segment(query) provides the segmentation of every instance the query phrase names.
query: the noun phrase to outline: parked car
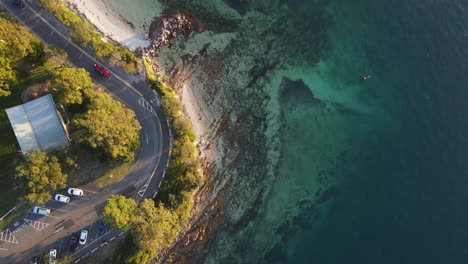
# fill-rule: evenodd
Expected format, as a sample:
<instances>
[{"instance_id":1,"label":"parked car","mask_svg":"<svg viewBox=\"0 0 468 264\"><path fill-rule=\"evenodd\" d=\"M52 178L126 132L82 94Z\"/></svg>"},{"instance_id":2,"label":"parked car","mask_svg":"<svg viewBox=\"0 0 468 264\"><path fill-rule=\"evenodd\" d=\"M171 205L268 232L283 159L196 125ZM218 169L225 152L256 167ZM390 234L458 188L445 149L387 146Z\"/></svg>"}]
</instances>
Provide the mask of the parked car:
<instances>
[{"instance_id":1,"label":"parked car","mask_svg":"<svg viewBox=\"0 0 468 264\"><path fill-rule=\"evenodd\" d=\"M97 237L99 237L103 235L106 231L107 227L106 223L101 219L98 227Z\"/></svg>"},{"instance_id":2,"label":"parked car","mask_svg":"<svg viewBox=\"0 0 468 264\"><path fill-rule=\"evenodd\" d=\"M106 76L109 74L108 70L103 67L102 65L98 64L94 64L95 70L98 71L101 75L105 77Z\"/></svg>"},{"instance_id":3,"label":"parked car","mask_svg":"<svg viewBox=\"0 0 468 264\"><path fill-rule=\"evenodd\" d=\"M79 244L81 245L85 245L87 241L88 233L88 231L84 229L81 232L79 240Z\"/></svg>"},{"instance_id":4,"label":"parked car","mask_svg":"<svg viewBox=\"0 0 468 264\"><path fill-rule=\"evenodd\" d=\"M50 209L37 206L36 205L33 209L33 213L39 214L42 215L46 215L50 214Z\"/></svg>"},{"instance_id":5,"label":"parked car","mask_svg":"<svg viewBox=\"0 0 468 264\"><path fill-rule=\"evenodd\" d=\"M67 192L69 194L73 196L84 196L84 193L82 189L73 188L69 188Z\"/></svg>"},{"instance_id":6,"label":"parked car","mask_svg":"<svg viewBox=\"0 0 468 264\"><path fill-rule=\"evenodd\" d=\"M57 250L53 248L52 247L49 251L49 259L55 260L57 257Z\"/></svg>"},{"instance_id":7,"label":"parked car","mask_svg":"<svg viewBox=\"0 0 468 264\"><path fill-rule=\"evenodd\" d=\"M69 251L71 252L75 252L76 249L78 245L78 238L76 234L72 234L70 237L69 244Z\"/></svg>"},{"instance_id":8,"label":"parked car","mask_svg":"<svg viewBox=\"0 0 468 264\"><path fill-rule=\"evenodd\" d=\"M39 262L39 257L34 257L30 259L29 264L38 264Z\"/></svg>"},{"instance_id":9,"label":"parked car","mask_svg":"<svg viewBox=\"0 0 468 264\"><path fill-rule=\"evenodd\" d=\"M54 197L54 200L64 203L69 203L70 201L70 197L60 194L56 194Z\"/></svg>"}]
</instances>

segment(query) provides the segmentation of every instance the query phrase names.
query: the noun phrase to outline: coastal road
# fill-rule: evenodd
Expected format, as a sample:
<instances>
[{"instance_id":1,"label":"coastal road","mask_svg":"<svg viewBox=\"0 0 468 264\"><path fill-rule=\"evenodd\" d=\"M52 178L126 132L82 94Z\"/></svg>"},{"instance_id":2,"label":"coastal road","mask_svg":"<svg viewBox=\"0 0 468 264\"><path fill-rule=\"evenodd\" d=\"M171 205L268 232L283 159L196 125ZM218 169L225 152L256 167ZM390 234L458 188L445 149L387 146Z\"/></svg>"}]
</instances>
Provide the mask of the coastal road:
<instances>
[{"instance_id":1,"label":"coastal road","mask_svg":"<svg viewBox=\"0 0 468 264\"><path fill-rule=\"evenodd\" d=\"M72 43L65 26L53 16L44 10L34 1L25 1L25 8L18 8L11 6L9 0L0 0L0 8L5 10L12 15L45 43L57 46L67 52L69 61L76 66L88 69L94 81L105 87L106 91L116 99L124 103L135 112L136 116L142 127L141 134L141 147L131 171L124 179L117 183L101 190L90 184L82 186L75 186L85 190L85 197L73 199L70 204L61 204L54 201L50 201L44 205L52 210L51 216L40 216L30 213L24 216L23 220L17 222L7 228L0 233L0 263L25 263L29 257L38 255L44 250L52 246L59 247L59 256L63 252L62 243L72 232L78 232L83 228L91 229L91 233L96 229L96 223L108 197L113 194L119 194L135 197L139 199L153 197L162 180L169 157L170 141L170 134L168 124L160 108L156 105L155 94L148 86L144 80L132 75L125 74L122 70L112 67L104 61L98 61L111 72L107 77L102 77L95 71L93 66L97 61L92 55L91 47L81 48ZM100 238L97 235L89 240L88 245L98 244L99 240L115 234L120 231L113 230ZM91 247L79 247L72 257L77 258L91 252Z\"/></svg>"}]
</instances>

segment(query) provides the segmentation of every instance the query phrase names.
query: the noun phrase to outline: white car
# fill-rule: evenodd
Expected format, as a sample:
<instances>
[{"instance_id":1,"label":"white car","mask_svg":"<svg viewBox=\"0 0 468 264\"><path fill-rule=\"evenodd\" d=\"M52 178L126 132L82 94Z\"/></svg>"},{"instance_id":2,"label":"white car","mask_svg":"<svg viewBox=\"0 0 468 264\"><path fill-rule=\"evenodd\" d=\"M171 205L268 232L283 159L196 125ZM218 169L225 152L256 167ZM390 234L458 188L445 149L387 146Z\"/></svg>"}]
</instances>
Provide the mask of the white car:
<instances>
[{"instance_id":1,"label":"white car","mask_svg":"<svg viewBox=\"0 0 468 264\"><path fill-rule=\"evenodd\" d=\"M81 232L79 240L79 244L81 245L85 245L87 241L88 233L88 231L84 229Z\"/></svg>"},{"instance_id":2,"label":"white car","mask_svg":"<svg viewBox=\"0 0 468 264\"><path fill-rule=\"evenodd\" d=\"M70 201L70 197L60 194L56 194L54 197L54 200L64 203L69 203Z\"/></svg>"},{"instance_id":3,"label":"white car","mask_svg":"<svg viewBox=\"0 0 468 264\"><path fill-rule=\"evenodd\" d=\"M69 188L67 192L69 194L73 196L84 196L84 193L82 189L73 188Z\"/></svg>"},{"instance_id":4,"label":"white car","mask_svg":"<svg viewBox=\"0 0 468 264\"><path fill-rule=\"evenodd\" d=\"M50 214L50 209L44 208L37 206L36 205L33 209L33 213L39 214L42 215L46 215Z\"/></svg>"},{"instance_id":5,"label":"white car","mask_svg":"<svg viewBox=\"0 0 468 264\"><path fill-rule=\"evenodd\" d=\"M55 260L57 255L57 250L55 249L50 249L49 254L49 258L53 260Z\"/></svg>"}]
</instances>

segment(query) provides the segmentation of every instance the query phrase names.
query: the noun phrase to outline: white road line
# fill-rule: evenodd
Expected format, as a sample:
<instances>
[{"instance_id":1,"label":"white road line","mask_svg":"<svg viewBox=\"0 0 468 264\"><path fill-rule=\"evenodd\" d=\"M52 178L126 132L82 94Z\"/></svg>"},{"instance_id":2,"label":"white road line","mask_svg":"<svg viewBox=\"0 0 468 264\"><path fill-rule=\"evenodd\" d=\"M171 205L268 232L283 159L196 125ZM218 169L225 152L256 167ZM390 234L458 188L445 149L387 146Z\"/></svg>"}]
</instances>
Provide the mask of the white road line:
<instances>
[{"instance_id":1,"label":"white road line","mask_svg":"<svg viewBox=\"0 0 468 264\"><path fill-rule=\"evenodd\" d=\"M0 250L6 250L6 251L10 249L2 248L0 248Z\"/></svg>"},{"instance_id":2,"label":"white road line","mask_svg":"<svg viewBox=\"0 0 468 264\"><path fill-rule=\"evenodd\" d=\"M83 200L85 200L89 201L91 199L84 197L73 197L75 198Z\"/></svg>"},{"instance_id":3,"label":"white road line","mask_svg":"<svg viewBox=\"0 0 468 264\"><path fill-rule=\"evenodd\" d=\"M59 217L49 215L45 215L43 216L50 217L56 219L62 219Z\"/></svg>"},{"instance_id":4,"label":"white road line","mask_svg":"<svg viewBox=\"0 0 468 264\"><path fill-rule=\"evenodd\" d=\"M149 138L148 140L148 135L149 134L145 133L146 137L146 144L148 144Z\"/></svg>"},{"instance_id":5,"label":"white road line","mask_svg":"<svg viewBox=\"0 0 468 264\"><path fill-rule=\"evenodd\" d=\"M18 240L16 238L13 234L10 229L7 229L0 233L0 240L3 241L16 244L19 244Z\"/></svg>"},{"instance_id":6,"label":"white road line","mask_svg":"<svg viewBox=\"0 0 468 264\"><path fill-rule=\"evenodd\" d=\"M32 219L26 219L26 218L23 220L31 226L38 231L41 231L48 226L50 225L47 223L42 222L38 221L30 220Z\"/></svg>"},{"instance_id":7,"label":"white road line","mask_svg":"<svg viewBox=\"0 0 468 264\"><path fill-rule=\"evenodd\" d=\"M88 190L84 190L82 191L93 193L98 194L101 192L97 192Z\"/></svg>"},{"instance_id":8,"label":"white road line","mask_svg":"<svg viewBox=\"0 0 468 264\"><path fill-rule=\"evenodd\" d=\"M61 209L55 208L49 206L48 208L52 209L57 211L68 212L68 213L72 211L70 211Z\"/></svg>"}]
</instances>

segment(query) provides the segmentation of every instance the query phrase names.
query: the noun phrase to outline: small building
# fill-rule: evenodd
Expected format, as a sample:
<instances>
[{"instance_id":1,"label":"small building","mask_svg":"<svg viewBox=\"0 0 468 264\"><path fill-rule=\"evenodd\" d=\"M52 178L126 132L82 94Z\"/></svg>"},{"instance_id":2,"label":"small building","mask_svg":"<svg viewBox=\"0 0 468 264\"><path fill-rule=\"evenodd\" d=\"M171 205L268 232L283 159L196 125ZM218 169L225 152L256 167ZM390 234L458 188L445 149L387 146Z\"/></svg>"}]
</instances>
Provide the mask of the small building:
<instances>
[{"instance_id":1,"label":"small building","mask_svg":"<svg viewBox=\"0 0 468 264\"><path fill-rule=\"evenodd\" d=\"M21 105L6 109L7 114L19 144L22 152L26 153L30 150L47 152L62 146L68 147L70 143L68 136L67 131L62 119L57 110L50 94L38 98Z\"/></svg>"}]
</instances>

